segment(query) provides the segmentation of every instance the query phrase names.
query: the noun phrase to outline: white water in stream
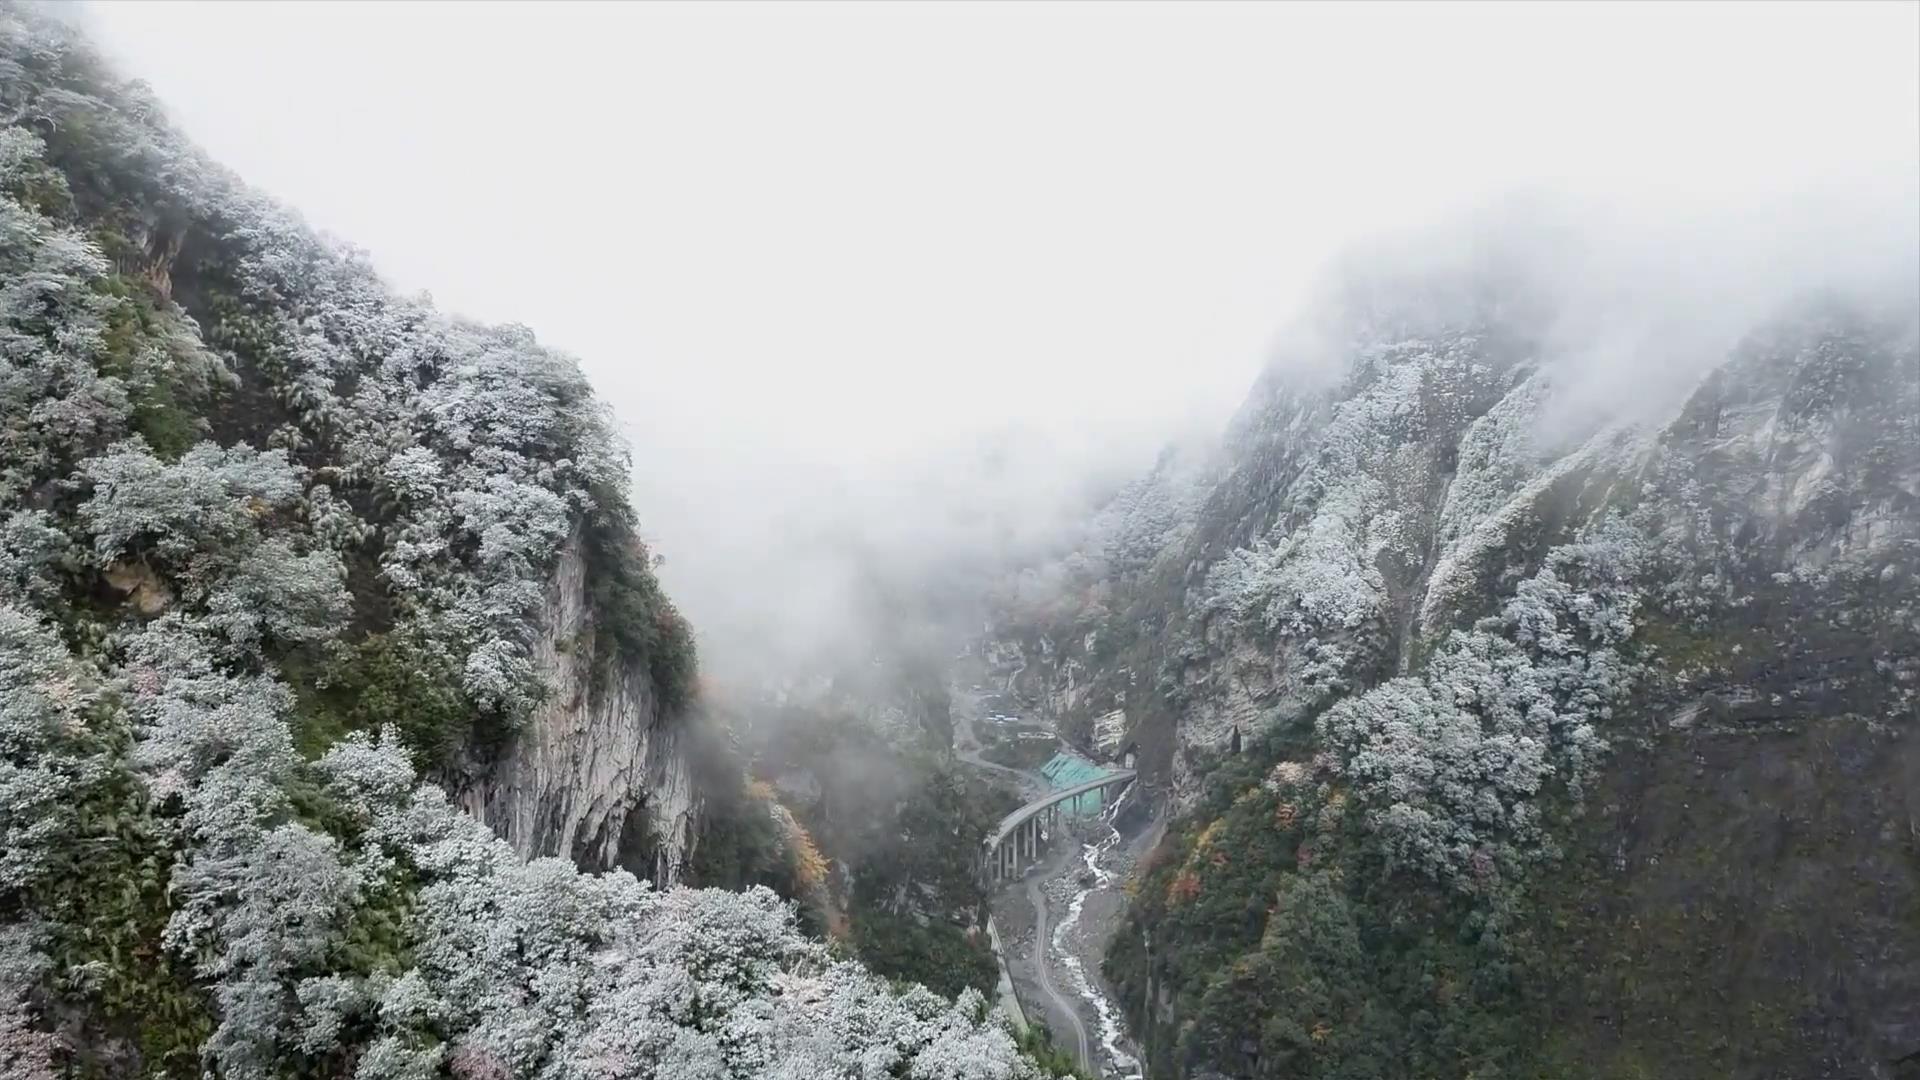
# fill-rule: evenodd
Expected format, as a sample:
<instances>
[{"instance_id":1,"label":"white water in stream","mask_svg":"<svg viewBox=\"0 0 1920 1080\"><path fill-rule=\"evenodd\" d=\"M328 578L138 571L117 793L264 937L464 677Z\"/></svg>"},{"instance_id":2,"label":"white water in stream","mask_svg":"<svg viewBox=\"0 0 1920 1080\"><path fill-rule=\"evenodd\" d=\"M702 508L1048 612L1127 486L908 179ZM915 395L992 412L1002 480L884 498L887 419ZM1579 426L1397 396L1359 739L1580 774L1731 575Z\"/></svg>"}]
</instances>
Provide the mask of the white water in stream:
<instances>
[{"instance_id":1,"label":"white water in stream","mask_svg":"<svg viewBox=\"0 0 1920 1080\"><path fill-rule=\"evenodd\" d=\"M1130 785L1099 818L1108 835L1083 847L1083 859L1096 884L1079 890L1070 903L1067 915L1056 924L1052 936L1053 951L1060 963L1070 971L1078 994L1092 1005L1099 1017L1099 1039L1108 1059L1120 1075L1132 1080L1142 1080L1143 1074L1138 1061L1118 1046L1124 1034L1118 1009L1095 985L1084 969L1083 963L1066 945L1067 935L1080 919L1085 901L1091 892L1111 886L1112 876L1099 865L1099 858L1123 839L1112 823L1133 789Z\"/></svg>"}]
</instances>

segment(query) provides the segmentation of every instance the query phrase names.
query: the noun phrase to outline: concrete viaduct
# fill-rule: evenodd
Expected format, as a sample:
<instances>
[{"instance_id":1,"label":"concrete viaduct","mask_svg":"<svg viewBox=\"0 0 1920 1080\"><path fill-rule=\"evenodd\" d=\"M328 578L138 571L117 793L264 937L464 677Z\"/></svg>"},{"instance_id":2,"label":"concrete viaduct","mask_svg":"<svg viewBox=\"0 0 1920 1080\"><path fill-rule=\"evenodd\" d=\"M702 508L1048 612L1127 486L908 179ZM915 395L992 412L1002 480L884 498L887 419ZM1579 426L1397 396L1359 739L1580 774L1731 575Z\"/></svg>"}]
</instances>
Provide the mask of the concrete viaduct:
<instances>
[{"instance_id":1,"label":"concrete viaduct","mask_svg":"<svg viewBox=\"0 0 1920 1080\"><path fill-rule=\"evenodd\" d=\"M1135 779L1136 773L1133 769L1116 769L1090 782L1053 792L1018 809L1006 816L983 842L982 870L986 881L994 882L1018 877L1023 867L1030 867L1039 857L1042 828L1056 825L1062 812L1061 805L1080 796L1096 791L1110 792L1103 800L1103 805L1111 805L1113 794Z\"/></svg>"}]
</instances>

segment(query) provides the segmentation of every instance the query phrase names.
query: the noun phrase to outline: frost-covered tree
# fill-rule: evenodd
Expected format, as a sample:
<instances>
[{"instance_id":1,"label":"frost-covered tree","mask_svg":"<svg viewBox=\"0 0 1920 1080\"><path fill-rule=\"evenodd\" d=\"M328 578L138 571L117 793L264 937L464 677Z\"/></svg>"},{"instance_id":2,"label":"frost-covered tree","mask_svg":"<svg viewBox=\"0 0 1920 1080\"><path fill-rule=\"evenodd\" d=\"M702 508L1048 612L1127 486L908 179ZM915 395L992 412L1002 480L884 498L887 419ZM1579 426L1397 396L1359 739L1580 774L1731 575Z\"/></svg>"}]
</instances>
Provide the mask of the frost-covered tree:
<instances>
[{"instance_id":1,"label":"frost-covered tree","mask_svg":"<svg viewBox=\"0 0 1920 1080\"><path fill-rule=\"evenodd\" d=\"M281 450L257 451L247 445L225 448L207 442L195 447L174 464L155 458L142 440L136 438L82 464L79 474L91 486L92 494L79 510L80 521L92 532L95 555L104 562L127 556L152 555L184 565L196 555L217 554L257 534L261 516L290 507L302 492L302 475Z\"/></svg>"},{"instance_id":2,"label":"frost-covered tree","mask_svg":"<svg viewBox=\"0 0 1920 1080\"><path fill-rule=\"evenodd\" d=\"M67 1043L60 1037L35 1025L31 997L50 966L47 957L36 948L34 928L28 925L0 925L0 1074L19 1080L52 1080L61 1075L59 1067Z\"/></svg>"},{"instance_id":3,"label":"frost-covered tree","mask_svg":"<svg viewBox=\"0 0 1920 1080\"><path fill-rule=\"evenodd\" d=\"M1606 747L1604 728L1638 676L1640 663L1624 650L1632 634L1641 588L1636 582L1651 553L1641 532L1610 516L1550 553L1542 570L1520 584L1500 614L1448 637L1418 676L1392 679L1364 694L1339 701L1318 720L1318 728L1393 860L1467 889L1481 889L1552 851L1540 819L1540 800L1550 787L1578 796Z\"/></svg>"},{"instance_id":4,"label":"frost-covered tree","mask_svg":"<svg viewBox=\"0 0 1920 1080\"><path fill-rule=\"evenodd\" d=\"M42 510L21 510L0 518L0 598L37 606L57 603L61 586L59 574L79 561L79 553L68 535L56 525L53 516Z\"/></svg>"},{"instance_id":5,"label":"frost-covered tree","mask_svg":"<svg viewBox=\"0 0 1920 1080\"><path fill-rule=\"evenodd\" d=\"M8 603L0 603L0 897L26 887L44 870L51 851L71 833L72 798L101 765L85 748L89 712L100 707L98 683L72 658L50 629L29 613Z\"/></svg>"},{"instance_id":6,"label":"frost-covered tree","mask_svg":"<svg viewBox=\"0 0 1920 1080\"><path fill-rule=\"evenodd\" d=\"M337 553L325 548L301 552L285 538L264 535L275 519L302 503L303 471L289 463L283 450L257 452L248 447L223 448L204 442L170 464L159 460L136 438L82 464L80 474L91 487L91 495L79 508L79 521L92 532L94 559L108 568L126 559L163 568L203 615L203 627L223 634L232 647L256 653L267 639L287 643L313 642L331 636L345 620L351 605L345 589L345 569Z\"/></svg>"},{"instance_id":7,"label":"frost-covered tree","mask_svg":"<svg viewBox=\"0 0 1920 1080\"><path fill-rule=\"evenodd\" d=\"M31 133L16 127L0 131L0 499L14 499L55 474L77 454L123 433L131 408L123 381L100 372L106 349L107 316L116 303L96 287L111 268L93 244L21 201L16 193L37 173L43 143Z\"/></svg>"},{"instance_id":8,"label":"frost-covered tree","mask_svg":"<svg viewBox=\"0 0 1920 1080\"><path fill-rule=\"evenodd\" d=\"M221 1020L205 1052L228 1076L270 1076L294 1003L289 973L318 963L343 929L345 913L359 886L358 871L344 863L335 840L285 818L290 805L285 788L299 766L287 723L293 698L284 686L265 675L233 675L222 670L217 643L205 640L200 623L175 613L158 620L127 643L137 741L132 759L175 822L183 854L174 871L171 891L177 899L165 934L169 945L195 960L197 970L213 984Z\"/></svg>"},{"instance_id":9,"label":"frost-covered tree","mask_svg":"<svg viewBox=\"0 0 1920 1080\"><path fill-rule=\"evenodd\" d=\"M49 627L13 603L0 602L0 911L9 917L0 922L0 1073L29 1080L52 1080L62 1040L35 1025L34 1007L37 987L52 965L42 950L43 917L30 906L27 892L70 858L79 797L108 767L107 757L91 729L93 716L103 708L97 678L69 655Z\"/></svg>"},{"instance_id":10,"label":"frost-covered tree","mask_svg":"<svg viewBox=\"0 0 1920 1080\"><path fill-rule=\"evenodd\" d=\"M285 642L315 641L333 635L344 621L350 607L344 586L345 570L333 551L319 550L300 554L284 541L270 538L251 549L211 592L206 604L206 625L223 633L231 643L244 648L257 648L263 637Z\"/></svg>"},{"instance_id":11,"label":"frost-covered tree","mask_svg":"<svg viewBox=\"0 0 1920 1080\"><path fill-rule=\"evenodd\" d=\"M389 746L357 736L335 748L320 765L340 803L365 812L366 834L410 864L421 880L416 966L399 977L349 986L336 979L301 984L307 1031L335 1032L351 1012L374 1018L380 1034L369 1054L368 1077L408 1077L446 1062L464 1076L735 1078L877 1075L935 1078L1017 1078L1037 1076L975 994L952 1002L920 989L899 993L854 964L831 961L823 947L798 933L790 906L762 888L743 893L682 889L659 892L621 872L588 877L560 860L521 861L500 841L450 807L435 789L415 787L409 764Z\"/></svg>"}]
</instances>

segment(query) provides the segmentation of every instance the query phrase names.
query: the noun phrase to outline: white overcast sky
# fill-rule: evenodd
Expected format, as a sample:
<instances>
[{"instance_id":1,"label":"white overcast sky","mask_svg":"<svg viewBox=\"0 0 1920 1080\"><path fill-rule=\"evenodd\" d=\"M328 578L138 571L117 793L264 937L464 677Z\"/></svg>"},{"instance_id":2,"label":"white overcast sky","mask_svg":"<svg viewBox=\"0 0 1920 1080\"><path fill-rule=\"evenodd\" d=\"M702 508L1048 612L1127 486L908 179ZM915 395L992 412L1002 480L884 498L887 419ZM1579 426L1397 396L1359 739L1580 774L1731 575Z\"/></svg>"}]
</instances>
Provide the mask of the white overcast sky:
<instances>
[{"instance_id":1,"label":"white overcast sky","mask_svg":"<svg viewBox=\"0 0 1920 1080\"><path fill-rule=\"evenodd\" d=\"M1681 192L1859 167L1863 153L1911 161L1920 135L1916 6L1392 6L754 6L109 2L92 7L96 37L157 90L179 123L220 160L360 247L399 285L486 320L522 322L579 356L630 419L760 432L762 441L833 453L882 450L994 419L1095 423L1156 421L1187 407L1216 412L1238 400L1307 275L1341 241L1529 181Z\"/></svg>"},{"instance_id":2,"label":"white overcast sky","mask_svg":"<svg viewBox=\"0 0 1920 1080\"><path fill-rule=\"evenodd\" d=\"M1920 145L1920 4L1493 5L774 5L145 3L90 4L91 31L128 73L148 79L182 127L216 157L328 230L365 248L395 284L487 321L519 321L577 356L635 434L645 512L688 507L704 485L759 474L776 458L847 469L1012 423L1098 440L1226 416L1266 358L1267 345L1321 262L1347 242L1532 185L1683 201L1912 171Z\"/></svg>"}]
</instances>

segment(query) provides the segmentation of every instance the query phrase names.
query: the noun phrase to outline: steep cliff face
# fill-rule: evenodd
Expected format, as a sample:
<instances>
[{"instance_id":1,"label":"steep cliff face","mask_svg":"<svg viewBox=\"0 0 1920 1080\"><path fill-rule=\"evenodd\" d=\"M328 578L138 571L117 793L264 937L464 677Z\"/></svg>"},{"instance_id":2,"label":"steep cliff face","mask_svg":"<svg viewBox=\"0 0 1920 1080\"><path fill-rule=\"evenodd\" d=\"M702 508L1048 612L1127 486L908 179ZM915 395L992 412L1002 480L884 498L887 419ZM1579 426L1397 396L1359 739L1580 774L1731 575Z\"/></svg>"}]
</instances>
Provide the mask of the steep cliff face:
<instances>
[{"instance_id":1,"label":"steep cliff face","mask_svg":"<svg viewBox=\"0 0 1920 1080\"><path fill-rule=\"evenodd\" d=\"M1748 349L1712 377L1665 430L1640 477L1663 516L1698 520L1722 603L1683 619L1662 611L1644 622L1666 674L1631 702L1585 819L1568 830L1567 862L1542 883L1542 950L1568 975L1554 992L1555 1047L1600 1074L1908 1077L1920 1073L1920 565L1920 372L1911 331L1824 317Z\"/></svg>"},{"instance_id":2,"label":"steep cliff face","mask_svg":"<svg viewBox=\"0 0 1920 1080\"><path fill-rule=\"evenodd\" d=\"M502 755L460 798L464 807L487 823L522 856L561 855L589 869L623 866L663 887L677 882L694 841L700 805L680 728L683 719L667 713L644 658L617 657L611 671L597 677L594 664L600 622L586 582L590 564L577 531L563 547L541 611L531 656L547 690Z\"/></svg>"}]
</instances>

